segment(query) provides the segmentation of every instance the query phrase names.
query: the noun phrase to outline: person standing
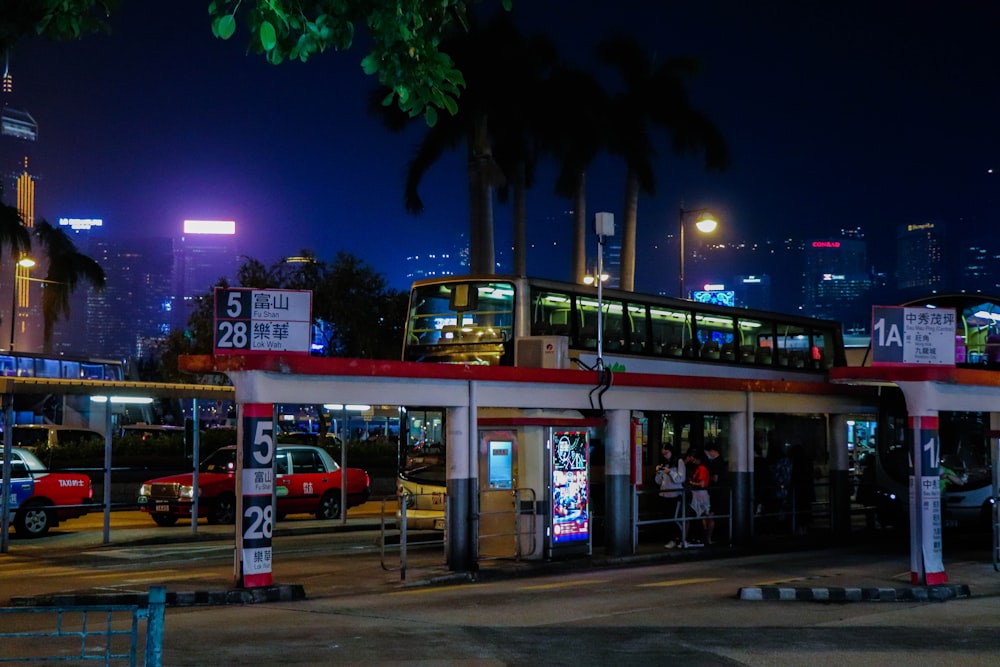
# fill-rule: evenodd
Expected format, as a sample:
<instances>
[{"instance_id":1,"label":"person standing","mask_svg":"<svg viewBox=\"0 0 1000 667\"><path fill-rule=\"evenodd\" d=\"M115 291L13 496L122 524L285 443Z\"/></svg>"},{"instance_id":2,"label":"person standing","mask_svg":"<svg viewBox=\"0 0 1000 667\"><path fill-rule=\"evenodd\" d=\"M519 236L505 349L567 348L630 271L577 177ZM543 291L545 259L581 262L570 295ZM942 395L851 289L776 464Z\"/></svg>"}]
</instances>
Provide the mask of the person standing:
<instances>
[{"instance_id":1,"label":"person standing","mask_svg":"<svg viewBox=\"0 0 1000 667\"><path fill-rule=\"evenodd\" d=\"M695 516L701 518L704 531L704 545L711 545L714 522L708 489L710 485L709 471L702 461L703 454L695 450L689 450L687 456L688 469L694 471L689 474L688 485L692 490L691 506ZM685 547L698 546L697 544L685 541Z\"/></svg>"},{"instance_id":2,"label":"person standing","mask_svg":"<svg viewBox=\"0 0 1000 667\"><path fill-rule=\"evenodd\" d=\"M661 450L661 461L657 469L654 480L659 486L659 495L664 514L675 528L668 529L670 533L677 532L677 538L671 538L665 546L669 548L675 548L684 544L685 527L682 522L678 525L677 521L680 517L681 502L684 490L684 483L686 479L686 469L685 462L677 457L674 451L668 444L664 444Z\"/></svg>"},{"instance_id":3,"label":"person standing","mask_svg":"<svg viewBox=\"0 0 1000 667\"><path fill-rule=\"evenodd\" d=\"M705 457L703 462L709 473L709 493L714 515L728 517L730 504L729 500L730 488L728 477L728 462L721 456L717 441L713 438L706 443L704 450ZM721 521L725 524L725 517Z\"/></svg>"}]
</instances>

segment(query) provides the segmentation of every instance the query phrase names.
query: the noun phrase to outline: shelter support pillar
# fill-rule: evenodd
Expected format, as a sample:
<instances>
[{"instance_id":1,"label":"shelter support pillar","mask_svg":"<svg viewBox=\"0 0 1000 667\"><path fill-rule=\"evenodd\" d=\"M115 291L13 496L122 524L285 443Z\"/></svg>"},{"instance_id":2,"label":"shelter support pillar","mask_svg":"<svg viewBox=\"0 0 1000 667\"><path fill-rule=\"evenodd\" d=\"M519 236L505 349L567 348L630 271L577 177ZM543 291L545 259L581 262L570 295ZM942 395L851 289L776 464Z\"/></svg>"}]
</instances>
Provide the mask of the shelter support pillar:
<instances>
[{"instance_id":1,"label":"shelter support pillar","mask_svg":"<svg viewBox=\"0 0 1000 667\"><path fill-rule=\"evenodd\" d=\"M473 404L469 407L456 407L447 409L447 447L446 540L446 562L452 571L474 571L476 564L476 537L473 525L477 495L477 459L476 412Z\"/></svg>"},{"instance_id":2,"label":"shelter support pillar","mask_svg":"<svg viewBox=\"0 0 1000 667\"><path fill-rule=\"evenodd\" d=\"M605 447L605 541L607 555L614 556L631 555L634 550L632 540L632 527L634 523L631 457L631 427L630 412L626 410L612 410L607 413L608 426Z\"/></svg>"},{"instance_id":3,"label":"shelter support pillar","mask_svg":"<svg viewBox=\"0 0 1000 667\"><path fill-rule=\"evenodd\" d=\"M746 396L746 411L730 415L730 427L727 451L722 454L728 463L730 480L732 486L730 507L712 508L716 514L731 513L733 544L745 544L750 540L752 517L753 493L751 463L753 459L753 414L752 395L748 392Z\"/></svg>"},{"instance_id":4,"label":"shelter support pillar","mask_svg":"<svg viewBox=\"0 0 1000 667\"><path fill-rule=\"evenodd\" d=\"M840 414L829 415L827 440L829 444L828 461L829 465L830 503L831 528L836 536L847 536L851 529L851 498L852 492L849 474L848 430L848 416Z\"/></svg>"},{"instance_id":5,"label":"shelter support pillar","mask_svg":"<svg viewBox=\"0 0 1000 667\"><path fill-rule=\"evenodd\" d=\"M910 478L910 535L911 583L929 585L946 583L948 579L943 565L940 478L939 410L934 409L934 391L928 382L898 382L906 400L912 444L911 452L912 470Z\"/></svg>"}]
</instances>

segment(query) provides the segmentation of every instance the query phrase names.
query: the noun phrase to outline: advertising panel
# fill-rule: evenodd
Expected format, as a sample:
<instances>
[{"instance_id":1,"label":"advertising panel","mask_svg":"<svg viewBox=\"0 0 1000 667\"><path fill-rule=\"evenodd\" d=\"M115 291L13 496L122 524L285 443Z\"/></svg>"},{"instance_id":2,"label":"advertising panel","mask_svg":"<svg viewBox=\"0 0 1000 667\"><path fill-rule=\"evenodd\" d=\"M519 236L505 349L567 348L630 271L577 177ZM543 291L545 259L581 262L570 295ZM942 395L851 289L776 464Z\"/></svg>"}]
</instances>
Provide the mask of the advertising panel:
<instances>
[{"instance_id":1,"label":"advertising panel","mask_svg":"<svg viewBox=\"0 0 1000 667\"><path fill-rule=\"evenodd\" d=\"M587 431L571 431L553 430L552 435L551 460L551 543L554 549L564 545L589 547L591 524L589 506L589 439Z\"/></svg>"}]
</instances>

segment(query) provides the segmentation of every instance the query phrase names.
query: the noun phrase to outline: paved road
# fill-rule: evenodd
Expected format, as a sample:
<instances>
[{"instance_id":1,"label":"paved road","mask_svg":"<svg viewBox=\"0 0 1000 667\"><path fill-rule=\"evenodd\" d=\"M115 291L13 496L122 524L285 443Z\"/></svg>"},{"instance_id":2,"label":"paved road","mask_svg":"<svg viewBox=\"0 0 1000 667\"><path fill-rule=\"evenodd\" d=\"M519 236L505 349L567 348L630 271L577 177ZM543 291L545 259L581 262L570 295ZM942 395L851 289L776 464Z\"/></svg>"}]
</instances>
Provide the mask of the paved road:
<instances>
[{"instance_id":1,"label":"paved road","mask_svg":"<svg viewBox=\"0 0 1000 667\"><path fill-rule=\"evenodd\" d=\"M591 558L547 565L499 563L484 566L475 581L448 575L437 549L419 551L405 584L398 573L384 571L371 533L305 521L279 524L284 533L276 537L275 580L303 586L307 600L249 605L169 607L165 625L164 665L327 664L390 665L646 665L664 663L699 665L994 665L1000 648L1000 579L980 541L945 547L945 564L952 579L968 584L972 597L941 602L841 603L744 601L737 598L741 588L756 586L909 586L907 544L889 541L835 549L738 555L725 549L693 555L648 548L632 559ZM53 536L52 548L16 543L0 569L0 589L7 593L17 580L32 580L32 589L67 590L143 591L158 583L172 591L229 587L232 573L232 544L218 538L172 543L138 537L143 530L162 535L163 529L138 528L114 545L70 546L70 536ZM179 540L189 529L172 529Z\"/></svg>"}]
</instances>

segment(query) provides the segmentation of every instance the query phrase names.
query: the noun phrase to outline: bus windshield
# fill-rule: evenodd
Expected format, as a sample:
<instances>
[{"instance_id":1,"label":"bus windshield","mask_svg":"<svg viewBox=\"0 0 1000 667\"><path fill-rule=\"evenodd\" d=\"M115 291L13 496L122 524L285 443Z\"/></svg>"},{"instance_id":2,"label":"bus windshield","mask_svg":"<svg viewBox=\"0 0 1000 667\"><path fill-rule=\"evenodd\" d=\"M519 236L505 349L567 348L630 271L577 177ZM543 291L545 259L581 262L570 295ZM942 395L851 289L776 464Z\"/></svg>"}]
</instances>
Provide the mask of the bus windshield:
<instances>
[{"instance_id":1,"label":"bus windshield","mask_svg":"<svg viewBox=\"0 0 1000 667\"><path fill-rule=\"evenodd\" d=\"M429 410L410 408L406 414L407 432L400 464L400 475L402 479L422 484L429 484L444 487L446 483L446 453L443 435L444 414L442 410Z\"/></svg>"},{"instance_id":2,"label":"bus windshield","mask_svg":"<svg viewBox=\"0 0 1000 667\"><path fill-rule=\"evenodd\" d=\"M514 337L514 287L510 282L468 281L431 284L415 287L411 296L407 335L408 360L447 361L496 365L504 354L513 354L508 348Z\"/></svg>"}]
</instances>

